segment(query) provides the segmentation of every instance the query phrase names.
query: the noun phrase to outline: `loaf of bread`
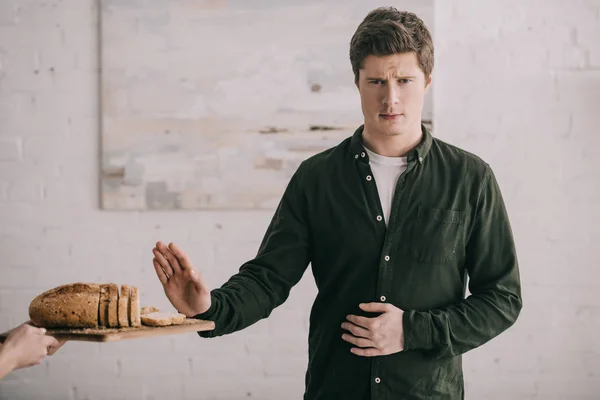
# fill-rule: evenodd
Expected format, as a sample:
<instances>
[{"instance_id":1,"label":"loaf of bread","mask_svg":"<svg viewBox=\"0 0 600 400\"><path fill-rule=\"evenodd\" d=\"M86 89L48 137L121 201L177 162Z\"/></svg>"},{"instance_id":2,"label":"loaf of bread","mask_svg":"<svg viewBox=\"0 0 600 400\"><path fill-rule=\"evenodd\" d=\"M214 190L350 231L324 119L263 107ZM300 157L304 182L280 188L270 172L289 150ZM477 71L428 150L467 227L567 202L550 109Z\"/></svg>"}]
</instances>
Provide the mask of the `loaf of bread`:
<instances>
[{"instance_id":1,"label":"loaf of bread","mask_svg":"<svg viewBox=\"0 0 600 400\"><path fill-rule=\"evenodd\" d=\"M47 291L34 298L29 307L30 318L34 325L49 328L96 328L100 327L111 328L135 326L141 326L139 306L139 293L138 288L134 286L122 285L120 294L117 284L74 283L60 286Z\"/></svg>"},{"instance_id":2,"label":"loaf of bread","mask_svg":"<svg viewBox=\"0 0 600 400\"><path fill-rule=\"evenodd\" d=\"M76 283L61 286L47 291L34 298L29 307L29 313L31 321L37 326L51 328L57 327L78 328L90 328L98 326L100 297L100 285L88 283Z\"/></svg>"},{"instance_id":3,"label":"loaf of bread","mask_svg":"<svg viewBox=\"0 0 600 400\"><path fill-rule=\"evenodd\" d=\"M186 320L186 315L178 313L158 312L152 312L154 313L145 314L141 316L141 320L144 325L151 326L164 326L180 324Z\"/></svg>"}]
</instances>

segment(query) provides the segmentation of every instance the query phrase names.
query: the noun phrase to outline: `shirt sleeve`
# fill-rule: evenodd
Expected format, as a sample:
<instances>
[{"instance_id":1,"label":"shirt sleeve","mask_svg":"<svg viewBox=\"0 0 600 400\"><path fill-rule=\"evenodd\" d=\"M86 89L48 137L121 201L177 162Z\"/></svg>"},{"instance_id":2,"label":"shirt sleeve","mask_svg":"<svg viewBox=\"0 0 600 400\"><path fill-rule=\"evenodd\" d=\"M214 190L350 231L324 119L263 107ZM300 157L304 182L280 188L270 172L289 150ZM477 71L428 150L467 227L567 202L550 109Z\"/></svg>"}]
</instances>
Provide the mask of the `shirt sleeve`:
<instances>
[{"instance_id":1,"label":"shirt sleeve","mask_svg":"<svg viewBox=\"0 0 600 400\"><path fill-rule=\"evenodd\" d=\"M434 358L439 358L460 355L485 343L500 334L514 324L522 308L521 289L517 257L513 236L504 202L497 181L488 165L480 189L474 218L466 247L466 266L469 276L469 291L471 295L459 303L444 308L425 311L407 310L404 315L405 350L422 350L430 352Z\"/></svg>"},{"instance_id":2,"label":"shirt sleeve","mask_svg":"<svg viewBox=\"0 0 600 400\"><path fill-rule=\"evenodd\" d=\"M196 318L215 321L215 330L198 333L203 337L215 337L241 330L270 315L273 309L280 305L288 298L290 290L302 277L310 261L310 233L308 225L306 196L302 186L302 164L290 180L263 239L256 257L241 266L238 273L234 275L221 287L211 291L211 307L205 313L197 315Z\"/></svg>"}]
</instances>

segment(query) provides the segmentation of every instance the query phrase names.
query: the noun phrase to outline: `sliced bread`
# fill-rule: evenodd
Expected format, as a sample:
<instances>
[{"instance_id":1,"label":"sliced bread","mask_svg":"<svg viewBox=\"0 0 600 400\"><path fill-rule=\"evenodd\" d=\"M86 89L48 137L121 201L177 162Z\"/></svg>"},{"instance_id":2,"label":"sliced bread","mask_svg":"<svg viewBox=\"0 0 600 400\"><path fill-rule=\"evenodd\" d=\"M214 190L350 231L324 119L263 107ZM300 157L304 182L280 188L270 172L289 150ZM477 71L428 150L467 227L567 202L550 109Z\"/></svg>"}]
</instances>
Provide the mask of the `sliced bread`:
<instances>
[{"instance_id":1,"label":"sliced bread","mask_svg":"<svg viewBox=\"0 0 600 400\"><path fill-rule=\"evenodd\" d=\"M160 312L152 312L154 313L145 314L141 316L141 320L143 325L150 326L165 326L181 324L186 320L186 315L178 313Z\"/></svg>"},{"instance_id":2,"label":"sliced bread","mask_svg":"<svg viewBox=\"0 0 600 400\"><path fill-rule=\"evenodd\" d=\"M140 310L139 301L139 294L137 286L131 286L131 290L129 306L129 319L131 327L137 327L141 326Z\"/></svg>"},{"instance_id":3,"label":"sliced bread","mask_svg":"<svg viewBox=\"0 0 600 400\"><path fill-rule=\"evenodd\" d=\"M141 310L140 314L143 315L155 312L159 312L161 310L156 307L150 306L144 306L146 307L142 307Z\"/></svg>"},{"instance_id":4,"label":"sliced bread","mask_svg":"<svg viewBox=\"0 0 600 400\"><path fill-rule=\"evenodd\" d=\"M100 327L108 327L108 316L109 294L109 289L107 284L101 284L100 287L100 302L98 312L98 323Z\"/></svg>"},{"instance_id":5,"label":"sliced bread","mask_svg":"<svg viewBox=\"0 0 600 400\"><path fill-rule=\"evenodd\" d=\"M108 307L108 327L113 328L119 328L118 313L118 286L111 282L108 286L108 294L109 298Z\"/></svg>"},{"instance_id":6,"label":"sliced bread","mask_svg":"<svg viewBox=\"0 0 600 400\"><path fill-rule=\"evenodd\" d=\"M129 320L129 305L130 289L129 285L122 285L118 301L118 317L119 327L130 327Z\"/></svg>"}]
</instances>

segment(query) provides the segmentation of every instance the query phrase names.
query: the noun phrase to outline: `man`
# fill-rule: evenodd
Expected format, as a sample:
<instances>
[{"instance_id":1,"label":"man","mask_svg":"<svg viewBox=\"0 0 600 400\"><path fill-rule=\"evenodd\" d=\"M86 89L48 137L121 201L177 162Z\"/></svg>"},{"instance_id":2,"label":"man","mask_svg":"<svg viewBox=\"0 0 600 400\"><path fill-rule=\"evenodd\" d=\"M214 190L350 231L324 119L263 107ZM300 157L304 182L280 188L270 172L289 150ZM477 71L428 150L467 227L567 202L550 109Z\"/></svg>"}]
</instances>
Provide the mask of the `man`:
<instances>
[{"instance_id":1,"label":"man","mask_svg":"<svg viewBox=\"0 0 600 400\"><path fill-rule=\"evenodd\" d=\"M51 336L47 336L45 328L38 328L25 322L10 332L3 344L0 344L0 380L13 370L40 364L46 355L51 355L62 346L63 342L61 343Z\"/></svg>"},{"instance_id":2,"label":"man","mask_svg":"<svg viewBox=\"0 0 600 400\"><path fill-rule=\"evenodd\" d=\"M272 310L284 302L310 262L318 291L310 316L309 355L304 399L464 399L464 388L461 355L489 341L515 323L522 306L517 258L509 221L498 186L490 167L478 157L432 137L421 122L424 97L431 84L434 57L432 38L418 16L387 7L371 11L359 26L350 43L350 58L361 100L364 123L354 134L337 146L304 161L293 176L272 219L256 258L244 264L221 288L211 291L185 254L176 245L159 242L153 250L155 269L173 306L185 315L216 321L216 330L199 334L206 338L235 332L269 316ZM470 296L465 299L468 274Z\"/></svg>"}]
</instances>

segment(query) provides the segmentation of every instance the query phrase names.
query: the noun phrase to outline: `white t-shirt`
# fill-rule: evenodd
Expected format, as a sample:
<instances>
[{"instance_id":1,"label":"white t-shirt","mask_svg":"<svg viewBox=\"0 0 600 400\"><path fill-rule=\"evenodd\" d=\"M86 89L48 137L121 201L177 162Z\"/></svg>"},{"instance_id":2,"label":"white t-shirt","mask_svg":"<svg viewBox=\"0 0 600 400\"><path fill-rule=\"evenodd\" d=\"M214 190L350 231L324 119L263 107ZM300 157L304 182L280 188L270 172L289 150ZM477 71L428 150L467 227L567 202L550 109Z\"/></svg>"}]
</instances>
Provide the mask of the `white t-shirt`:
<instances>
[{"instance_id":1,"label":"white t-shirt","mask_svg":"<svg viewBox=\"0 0 600 400\"><path fill-rule=\"evenodd\" d=\"M366 151L369 156L370 165L378 191L384 215L386 225L388 223L394 194L397 181L399 177L407 168L407 157L386 157L373 152L365 148Z\"/></svg>"}]
</instances>

